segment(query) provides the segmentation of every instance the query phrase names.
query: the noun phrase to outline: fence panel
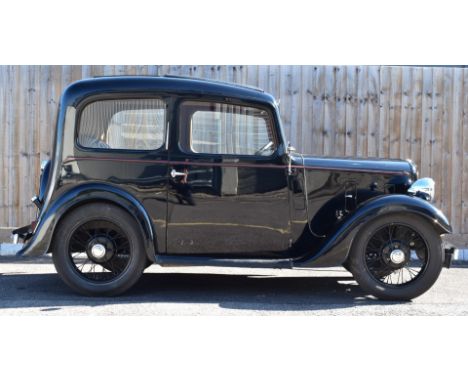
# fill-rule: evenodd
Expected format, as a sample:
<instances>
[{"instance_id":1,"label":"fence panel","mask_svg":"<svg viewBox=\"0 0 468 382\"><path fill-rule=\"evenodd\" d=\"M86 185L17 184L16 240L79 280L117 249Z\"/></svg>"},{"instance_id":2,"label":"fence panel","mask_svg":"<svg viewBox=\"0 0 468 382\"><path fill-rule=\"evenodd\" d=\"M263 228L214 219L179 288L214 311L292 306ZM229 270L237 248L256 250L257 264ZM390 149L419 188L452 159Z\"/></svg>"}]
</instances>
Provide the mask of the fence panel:
<instances>
[{"instance_id":1,"label":"fence panel","mask_svg":"<svg viewBox=\"0 0 468 382\"><path fill-rule=\"evenodd\" d=\"M201 77L262 87L279 100L286 137L302 152L317 155L412 158L418 166L421 176L432 176L436 182L436 203L449 217L456 233L468 233L468 117L468 69L457 67L318 66L180 66L111 66L0 66L0 177L0 226L16 226L27 223L34 217L35 209L30 202L30 197L37 190L40 161L50 157L57 111L61 92L70 82L89 77L107 75L162 75L166 74Z\"/></svg>"}]
</instances>

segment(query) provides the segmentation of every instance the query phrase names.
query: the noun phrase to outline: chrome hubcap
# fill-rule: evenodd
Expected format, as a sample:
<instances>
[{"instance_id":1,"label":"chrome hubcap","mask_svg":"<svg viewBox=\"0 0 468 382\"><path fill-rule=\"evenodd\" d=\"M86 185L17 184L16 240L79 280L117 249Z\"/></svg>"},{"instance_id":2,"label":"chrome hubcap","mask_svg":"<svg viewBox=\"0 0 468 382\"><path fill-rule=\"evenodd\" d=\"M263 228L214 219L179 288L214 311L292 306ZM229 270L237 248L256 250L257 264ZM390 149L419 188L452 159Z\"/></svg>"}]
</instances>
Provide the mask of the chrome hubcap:
<instances>
[{"instance_id":1,"label":"chrome hubcap","mask_svg":"<svg viewBox=\"0 0 468 382\"><path fill-rule=\"evenodd\" d=\"M402 250L398 249L394 249L390 254L390 260L395 264L400 264L404 262L405 260L405 254Z\"/></svg>"},{"instance_id":2,"label":"chrome hubcap","mask_svg":"<svg viewBox=\"0 0 468 382\"><path fill-rule=\"evenodd\" d=\"M91 249L91 253L93 257L99 260L104 258L106 254L106 249L104 245L100 244L94 244Z\"/></svg>"}]
</instances>

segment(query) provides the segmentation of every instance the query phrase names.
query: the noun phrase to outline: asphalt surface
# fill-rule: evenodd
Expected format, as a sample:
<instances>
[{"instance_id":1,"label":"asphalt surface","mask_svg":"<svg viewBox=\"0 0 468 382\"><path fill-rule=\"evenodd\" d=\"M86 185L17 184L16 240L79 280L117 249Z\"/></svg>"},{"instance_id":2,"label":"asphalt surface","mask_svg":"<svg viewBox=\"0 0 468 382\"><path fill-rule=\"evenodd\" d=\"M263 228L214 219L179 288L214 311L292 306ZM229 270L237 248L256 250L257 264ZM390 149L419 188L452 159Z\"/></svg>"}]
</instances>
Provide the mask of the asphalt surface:
<instances>
[{"instance_id":1,"label":"asphalt surface","mask_svg":"<svg viewBox=\"0 0 468 382\"><path fill-rule=\"evenodd\" d=\"M383 302L366 295L353 280L350 273L341 268L305 270L243 269L203 267L162 268L154 265L149 268L135 287L125 295L114 298L90 298L75 294L60 280L49 258L29 259L6 258L0 258L0 315L291 315L468 315L468 267L456 267L443 270L439 280L427 293L411 302Z\"/></svg>"}]
</instances>

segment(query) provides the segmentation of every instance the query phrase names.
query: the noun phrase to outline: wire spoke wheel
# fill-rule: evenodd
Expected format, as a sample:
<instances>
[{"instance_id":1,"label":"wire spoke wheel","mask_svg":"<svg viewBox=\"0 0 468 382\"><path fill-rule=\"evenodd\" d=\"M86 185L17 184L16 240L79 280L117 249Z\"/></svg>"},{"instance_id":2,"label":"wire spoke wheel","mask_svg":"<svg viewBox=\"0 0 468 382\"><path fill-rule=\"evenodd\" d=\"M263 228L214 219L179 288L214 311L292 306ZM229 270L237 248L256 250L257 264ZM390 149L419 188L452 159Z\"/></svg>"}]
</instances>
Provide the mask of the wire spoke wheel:
<instances>
[{"instance_id":1,"label":"wire spoke wheel","mask_svg":"<svg viewBox=\"0 0 468 382\"><path fill-rule=\"evenodd\" d=\"M56 269L62 280L72 289L81 294L89 296L114 296L122 294L128 290L140 279L148 259L139 225L130 213L118 206L109 203L96 202L83 205L67 213L61 220L56 230L52 247L52 258Z\"/></svg>"},{"instance_id":2,"label":"wire spoke wheel","mask_svg":"<svg viewBox=\"0 0 468 382\"><path fill-rule=\"evenodd\" d=\"M349 265L351 272L363 291L383 300L408 301L419 296L428 291L438 278L442 269L444 261L444 256L440 231L434 227L433 222L416 215L407 213L389 213L373 219L363 226L353 242L349 259Z\"/></svg>"},{"instance_id":3,"label":"wire spoke wheel","mask_svg":"<svg viewBox=\"0 0 468 382\"><path fill-rule=\"evenodd\" d=\"M365 264L372 277L382 284L395 287L408 285L412 283L422 275L427 267L428 261L428 245L421 235L414 229L406 225L399 223L391 223L377 229L370 237L365 247Z\"/></svg>"},{"instance_id":4,"label":"wire spoke wheel","mask_svg":"<svg viewBox=\"0 0 468 382\"><path fill-rule=\"evenodd\" d=\"M92 220L78 226L73 232L70 237L68 248L68 254L76 272L83 278L90 281L99 283L112 281L118 278L125 270L130 262L131 256L130 244L129 240L121 228L112 222L105 220Z\"/></svg>"}]
</instances>

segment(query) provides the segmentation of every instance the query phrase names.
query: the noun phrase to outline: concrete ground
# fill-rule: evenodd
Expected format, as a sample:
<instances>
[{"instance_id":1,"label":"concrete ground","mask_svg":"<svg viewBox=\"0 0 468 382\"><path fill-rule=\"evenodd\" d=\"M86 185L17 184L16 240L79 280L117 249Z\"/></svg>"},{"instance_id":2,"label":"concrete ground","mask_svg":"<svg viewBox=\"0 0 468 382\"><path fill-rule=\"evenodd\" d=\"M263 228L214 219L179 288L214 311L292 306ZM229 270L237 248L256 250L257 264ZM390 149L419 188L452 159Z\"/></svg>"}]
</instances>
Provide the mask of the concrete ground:
<instances>
[{"instance_id":1,"label":"concrete ground","mask_svg":"<svg viewBox=\"0 0 468 382\"><path fill-rule=\"evenodd\" d=\"M0 257L0 315L219 315L468 315L468 267L460 266L443 270L439 280L427 293L411 302L397 303L378 301L364 294L353 280L350 274L341 268L305 270L244 269L199 267L163 268L155 266L150 267L136 286L124 296L113 298L87 298L74 293L58 278L50 258L20 259L12 257Z\"/></svg>"}]
</instances>

